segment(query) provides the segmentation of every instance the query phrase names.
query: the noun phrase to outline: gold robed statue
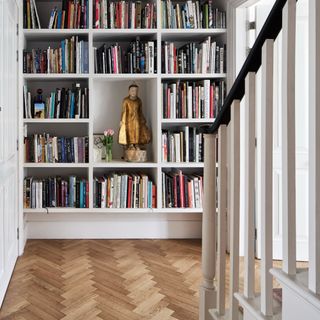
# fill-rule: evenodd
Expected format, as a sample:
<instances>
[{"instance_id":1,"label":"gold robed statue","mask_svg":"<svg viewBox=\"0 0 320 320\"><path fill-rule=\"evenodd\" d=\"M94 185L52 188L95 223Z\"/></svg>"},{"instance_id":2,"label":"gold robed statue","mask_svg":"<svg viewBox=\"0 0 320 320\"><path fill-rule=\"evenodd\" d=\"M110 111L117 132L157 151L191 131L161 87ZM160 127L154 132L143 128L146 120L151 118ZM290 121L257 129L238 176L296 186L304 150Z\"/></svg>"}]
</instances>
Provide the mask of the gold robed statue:
<instances>
[{"instance_id":1,"label":"gold robed statue","mask_svg":"<svg viewBox=\"0 0 320 320\"><path fill-rule=\"evenodd\" d=\"M138 87L135 83L129 86L129 97L124 98L122 106L122 112L120 124L119 135L119 144L124 145L125 149L124 154L124 158L126 161L137 162L143 162L147 161L147 155L146 150L141 149L146 144L150 143L151 139L151 132L147 126L146 121L142 112L142 102L138 95Z\"/></svg>"}]
</instances>

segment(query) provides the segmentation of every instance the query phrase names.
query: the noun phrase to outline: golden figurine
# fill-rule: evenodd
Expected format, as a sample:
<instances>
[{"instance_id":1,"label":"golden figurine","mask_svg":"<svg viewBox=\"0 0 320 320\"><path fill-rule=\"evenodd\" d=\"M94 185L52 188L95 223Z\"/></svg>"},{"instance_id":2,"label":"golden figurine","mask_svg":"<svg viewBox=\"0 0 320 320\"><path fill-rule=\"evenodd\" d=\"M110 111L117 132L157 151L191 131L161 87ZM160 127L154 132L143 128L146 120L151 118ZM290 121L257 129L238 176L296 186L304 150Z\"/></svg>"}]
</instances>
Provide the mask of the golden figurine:
<instances>
[{"instance_id":1,"label":"golden figurine","mask_svg":"<svg viewBox=\"0 0 320 320\"><path fill-rule=\"evenodd\" d=\"M147 160L146 151L141 149L140 150L140 146L150 143L151 139L151 133L149 129L146 124L146 121L142 112L142 102L138 95L138 87L135 83L129 86L129 97L124 98L122 106L122 111L119 134L119 144L124 145L125 149L124 157L126 161L139 162L143 162Z\"/></svg>"}]
</instances>

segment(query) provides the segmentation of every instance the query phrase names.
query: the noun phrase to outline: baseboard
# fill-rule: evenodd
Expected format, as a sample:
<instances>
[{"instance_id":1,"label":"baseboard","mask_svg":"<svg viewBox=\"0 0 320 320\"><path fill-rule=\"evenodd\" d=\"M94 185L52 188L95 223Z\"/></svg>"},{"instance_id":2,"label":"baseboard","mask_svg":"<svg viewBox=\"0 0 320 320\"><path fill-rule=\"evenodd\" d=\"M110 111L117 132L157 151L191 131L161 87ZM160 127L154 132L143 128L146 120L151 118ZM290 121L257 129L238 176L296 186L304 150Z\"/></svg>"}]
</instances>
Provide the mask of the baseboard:
<instances>
[{"instance_id":1,"label":"baseboard","mask_svg":"<svg viewBox=\"0 0 320 320\"><path fill-rule=\"evenodd\" d=\"M200 214L140 214L134 213L118 214L66 214L61 213L57 214L35 214L27 215L27 226L26 230L28 239L129 239L143 239L147 238L156 239L193 238L201 238L202 218Z\"/></svg>"}]
</instances>

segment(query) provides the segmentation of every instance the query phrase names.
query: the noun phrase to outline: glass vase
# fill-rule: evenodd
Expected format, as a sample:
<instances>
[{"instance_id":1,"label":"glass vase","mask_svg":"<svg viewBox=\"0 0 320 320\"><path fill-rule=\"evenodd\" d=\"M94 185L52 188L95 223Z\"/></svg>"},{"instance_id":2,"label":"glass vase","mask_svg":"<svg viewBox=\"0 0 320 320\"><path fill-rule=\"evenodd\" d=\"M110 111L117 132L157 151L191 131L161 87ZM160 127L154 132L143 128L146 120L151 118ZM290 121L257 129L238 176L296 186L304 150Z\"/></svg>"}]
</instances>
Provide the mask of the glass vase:
<instances>
[{"instance_id":1,"label":"glass vase","mask_svg":"<svg viewBox=\"0 0 320 320\"><path fill-rule=\"evenodd\" d=\"M112 143L107 143L106 146L106 158L105 156L106 162L111 162L112 160Z\"/></svg>"}]
</instances>

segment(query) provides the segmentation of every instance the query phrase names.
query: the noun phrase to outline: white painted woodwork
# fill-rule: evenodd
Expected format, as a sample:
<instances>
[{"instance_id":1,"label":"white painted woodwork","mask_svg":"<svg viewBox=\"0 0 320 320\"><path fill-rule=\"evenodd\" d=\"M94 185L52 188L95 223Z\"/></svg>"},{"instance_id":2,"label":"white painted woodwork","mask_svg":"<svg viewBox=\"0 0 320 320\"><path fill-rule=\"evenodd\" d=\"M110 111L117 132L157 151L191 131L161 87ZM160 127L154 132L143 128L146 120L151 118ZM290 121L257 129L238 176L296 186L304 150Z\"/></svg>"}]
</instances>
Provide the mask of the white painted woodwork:
<instances>
[{"instance_id":1,"label":"white painted woodwork","mask_svg":"<svg viewBox=\"0 0 320 320\"><path fill-rule=\"evenodd\" d=\"M296 0L288 0L283 10L282 48L282 118L281 122L282 126L282 179L282 203L283 253L283 271L289 274L295 274L296 270L296 173L295 160L296 156L295 151L295 64L296 8Z\"/></svg>"},{"instance_id":2,"label":"white painted woodwork","mask_svg":"<svg viewBox=\"0 0 320 320\"><path fill-rule=\"evenodd\" d=\"M245 146L244 154L245 170L244 174L245 184L243 192L245 193L244 205L245 217L245 227L244 231L245 239L244 272L244 294L246 298L254 298L255 264L255 205L255 102L255 73L249 72L245 80L245 120L243 124L243 129L245 137Z\"/></svg>"},{"instance_id":3,"label":"white painted woodwork","mask_svg":"<svg viewBox=\"0 0 320 320\"><path fill-rule=\"evenodd\" d=\"M20 174L21 184L25 175L44 175L48 170L55 175L65 175L76 173L89 179L89 210L52 208L47 211L51 214L38 217L47 210L27 209L23 211L25 222L24 227L28 226L28 238L44 237L51 238L80 237L116 238L145 237L159 237L200 238L201 232L202 208L162 208L162 194L161 173L175 167L189 173L202 174L204 163L163 163L161 159L161 137L162 129L187 125L198 127L205 124L211 124L214 119L162 119L162 80L193 79L197 80L226 78L227 74L161 74L161 40L184 42L191 40L198 41L200 35L227 42L227 29L178 29L161 29L161 10L156 10L158 27L152 30L115 29L98 30L92 29L93 13L93 0L89 0L89 30L23 30L23 14L20 15L20 43L21 59L23 49L30 49L34 47L44 48L50 44L55 45L59 40L77 35L88 40L89 50L89 74L22 74L22 64L20 64L20 93L25 83L34 94L37 88L42 88L45 94L58 87L68 87L76 81L89 88L90 118L77 121L66 119L44 119L40 121L33 119L24 120L20 114L20 127L27 126L28 131L38 129L42 132L50 128L59 134L72 135L76 133L89 136L89 164L24 164ZM128 86L134 81L140 86L139 95L142 99L144 112L148 125L152 131L152 142L148 147L148 162L141 164L118 161L107 163L93 161L93 133L101 133L106 128L113 128L117 135L119 124L122 100L128 93ZM96 209L92 208L92 185L93 177L110 171L145 172L152 177L157 186L157 208L150 210L132 210ZM94 74L93 46L120 41L129 42L137 36L157 41L158 74ZM40 20L44 22L48 13L46 1L37 1ZM113 149L114 160L122 155L122 149L115 141ZM58 213L63 228L55 228L52 215ZM222 9L226 9L227 3L223 0L217 0L216 4ZM23 142L21 138L20 145L20 160L23 164ZM93 217L99 217L102 228L92 221ZM20 94L20 109L23 110L23 96ZM87 232L81 231L83 223L88 225ZM161 7L161 0L155 0L158 9ZM125 226L124 216L128 217L128 229ZM79 222L76 213L81 214L82 218ZM19 198L23 198L21 186ZM23 136L22 128L19 137ZM117 213L123 216L118 218ZM148 219L148 214L153 216Z\"/></svg>"},{"instance_id":4,"label":"white painted woodwork","mask_svg":"<svg viewBox=\"0 0 320 320\"><path fill-rule=\"evenodd\" d=\"M1 306L18 254L18 241L17 237L18 215L18 165L17 148L18 128L17 118L18 103L17 94L18 82L17 55L18 41L16 33L16 27L18 19L18 13L16 1L5 1L1 0L0 3L0 105L1 108L0 113L0 306Z\"/></svg>"},{"instance_id":5,"label":"white painted woodwork","mask_svg":"<svg viewBox=\"0 0 320 320\"><path fill-rule=\"evenodd\" d=\"M226 271L225 273L226 265L226 237L227 231L226 220L227 198L227 129L226 125L220 125L218 132L218 223L217 225L218 231L217 257L218 255L217 268L217 287L218 291L217 302L217 310L219 315L223 315L225 312L225 279Z\"/></svg>"},{"instance_id":6,"label":"white painted woodwork","mask_svg":"<svg viewBox=\"0 0 320 320\"><path fill-rule=\"evenodd\" d=\"M202 231L202 278L203 276L202 284L200 288L200 304L199 306L200 320L206 320L210 319L209 310L216 307L216 290L214 284L214 280L216 272L216 136L211 134L206 134L204 137L204 160L205 164L204 169L204 197L203 208Z\"/></svg>"},{"instance_id":7,"label":"white painted woodwork","mask_svg":"<svg viewBox=\"0 0 320 320\"><path fill-rule=\"evenodd\" d=\"M309 289L315 293L320 294L320 195L320 120L320 64L319 60L320 50L320 4L318 0L310 0L309 3L309 280Z\"/></svg>"},{"instance_id":8,"label":"white painted woodwork","mask_svg":"<svg viewBox=\"0 0 320 320\"><path fill-rule=\"evenodd\" d=\"M272 207L273 205L272 188L273 178L272 180L273 170L273 52L274 48L273 44L274 40L266 40L262 49L262 65L261 69L262 73L261 94L261 110L260 114L259 125L261 132L261 153L260 157L261 161L260 166L261 170L260 189L260 206L258 209L258 215L261 215L261 313L267 316L271 316L273 312L273 298L272 294L273 288L272 277L269 271L272 267L273 256L272 255L273 235L272 231L273 215Z\"/></svg>"},{"instance_id":9,"label":"white painted woodwork","mask_svg":"<svg viewBox=\"0 0 320 320\"><path fill-rule=\"evenodd\" d=\"M229 214L230 220L230 231L229 235L230 239L230 293L229 291L230 299L230 311L229 313L232 320L236 320L239 319L238 300L234 297L234 293L238 292L239 288L239 275L240 271L239 262L239 238L240 224L239 226L240 218L240 100L235 100L231 106L231 123L229 124L230 128L230 142L232 151L230 155L230 166L229 170L230 176L230 188L229 192L230 198Z\"/></svg>"}]
</instances>

